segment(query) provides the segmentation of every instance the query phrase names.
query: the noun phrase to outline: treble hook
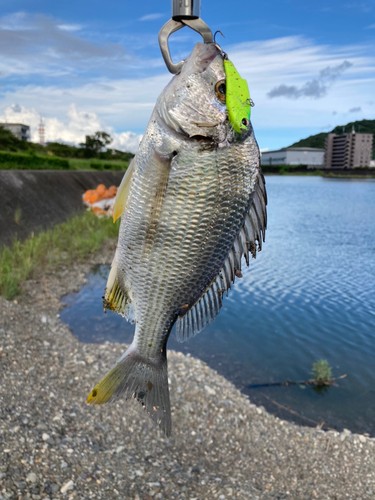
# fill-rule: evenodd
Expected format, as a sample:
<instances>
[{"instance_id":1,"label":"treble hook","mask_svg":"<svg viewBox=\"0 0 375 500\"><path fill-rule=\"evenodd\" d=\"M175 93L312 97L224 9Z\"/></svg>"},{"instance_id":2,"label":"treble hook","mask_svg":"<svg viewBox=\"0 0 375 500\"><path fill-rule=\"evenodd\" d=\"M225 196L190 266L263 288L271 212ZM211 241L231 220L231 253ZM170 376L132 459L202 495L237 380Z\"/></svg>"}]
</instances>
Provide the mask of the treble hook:
<instances>
[{"instance_id":1,"label":"treble hook","mask_svg":"<svg viewBox=\"0 0 375 500\"><path fill-rule=\"evenodd\" d=\"M168 39L171 34L187 26L194 30L202 36L204 43L213 43L213 36L211 30L207 25L200 17L200 0L173 0L172 5L172 17L161 29L158 38L161 51L163 58L168 69L172 74L176 74L180 72L185 61L183 60L178 63L173 63L170 53L168 43Z\"/></svg>"},{"instance_id":2,"label":"treble hook","mask_svg":"<svg viewBox=\"0 0 375 500\"><path fill-rule=\"evenodd\" d=\"M218 29L215 33L213 38L213 42L217 49L221 52L221 57L222 55L223 59L228 60L228 57L227 52L226 54L217 42L216 44L216 34L219 33L225 38L224 34L219 30Z\"/></svg>"}]
</instances>

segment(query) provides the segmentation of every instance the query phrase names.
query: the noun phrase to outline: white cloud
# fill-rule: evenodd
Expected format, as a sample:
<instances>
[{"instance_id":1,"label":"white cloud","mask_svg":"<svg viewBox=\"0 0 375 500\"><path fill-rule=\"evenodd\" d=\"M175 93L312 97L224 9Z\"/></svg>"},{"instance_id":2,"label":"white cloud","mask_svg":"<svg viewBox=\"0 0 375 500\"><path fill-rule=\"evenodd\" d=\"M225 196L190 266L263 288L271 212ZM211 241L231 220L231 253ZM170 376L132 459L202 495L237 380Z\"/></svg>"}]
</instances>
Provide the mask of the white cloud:
<instances>
[{"instance_id":1,"label":"white cloud","mask_svg":"<svg viewBox=\"0 0 375 500\"><path fill-rule=\"evenodd\" d=\"M141 138L142 140L142 135L138 135L133 132L124 132L122 133L113 133L111 134L114 139L110 146L115 149L122 151L127 151L135 153L138 148Z\"/></svg>"},{"instance_id":2,"label":"white cloud","mask_svg":"<svg viewBox=\"0 0 375 500\"><path fill-rule=\"evenodd\" d=\"M143 16L138 20L143 21L151 21L156 20L164 16L163 15L162 13L153 13L151 14L150 14Z\"/></svg>"},{"instance_id":3,"label":"white cloud","mask_svg":"<svg viewBox=\"0 0 375 500\"><path fill-rule=\"evenodd\" d=\"M30 85L17 87L13 92L7 92L0 102L0 110L13 104L18 103L26 108L33 108L38 102L38 112L46 117L55 116L61 121L65 121L66 109L73 103L77 103L80 107L98 115L104 123L108 123L117 130L143 130L149 119L157 98L161 91L171 79L171 75L165 71L165 75L141 79L101 80L75 87L50 86L46 87Z\"/></svg>"},{"instance_id":4,"label":"white cloud","mask_svg":"<svg viewBox=\"0 0 375 500\"><path fill-rule=\"evenodd\" d=\"M94 134L97 131L102 130L108 132L114 140L109 146L119 150L125 151L136 152L142 136L129 131L120 133L114 132L112 128L105 125L95 113L78 110L75 104L71 104L68 109L66 115L68 119L64 122L54 117L42 118L45 125L45 138L46 142L60 142L77 145L85 141L85 136ZM38 129L42 116L33 108L26 108L16 104L6 108L0 118L0 122L17 123L22 123L30 126L31 138L32 142L39 142L39 134Z\"/></svg>"},{"instance_id":5,"label":"white cloud","mask_svg":"<svg viewBox=\"0 0 375 500\"><path fill-rule=\"evenodd\" d=\"M247 79L251 96L256 105L252 110L252 120L256 131L260 127L266 129L296 127L319 127L332 120L333 111L337 112L333 126L346 120L348 111L354 103L362 108L364 118L373 118L373 112L367 103L372 98L375 85L375 51L373 46L357 45L338 46L320 45L302 37L287 37L277 39L239 44L231 47L223 47L237 68L242 77ZM327 67L339 67L346 59L351 64L324 96L318 100L312 97L298 100L270 99L266 94L276 86L293 84L297 88L302 88L306 81L311 81Z\"/></svg>"},{"instance_id":6,"label":"white cloud","mask_svg":"<svg viewBox=\"0 0 375 500\"><path fill-rule=\"evenodd\" d=\"M350 120L349 110L354 106L361 107L361 118L374 118L373 106L369 104L373 99L375 84L375 49L370 45L359 45L335 46L323 45L302 37L286 37L277 39L250 42L223 47L243 77L248 81L251 97L255 103L252 113L252 120L256 135L258 129L276 131L273 136L281 136L280 130L299 129L315 127L317 132L323 124L332 123L332 127ZM121 135L130 131L141 133L145 129L158 95L172 77L163 66L162 70L150 63L146 78L115 78L111 76L90 78L89 82L70 78L68 83L61 81L55 84L3 87L0 99L0 113L16 102L28 110L37 107L38 113L47 119L55 119L64 126L64 137L69 134L67 111L72 103L76 103L79 110L84 110L100 122L102 130L115 131ZM312 81L326 69L340 67L345 60L351 64L319 100L307 96L303 99L292 100L282 99L270 99L266 94L272 89L281 85L293 85L300 90L306 82ZM91 121L76 117L72 121L72 126L82 119L85 126L78 127L83 138L85 128ZM131 144L131 134L117 140ZM267 138L265 145L275 148ZM74 138L80 134L75 130ZM90 133L97 131L90 128Z\"/></svg>"},{"instance_id":7,"label":"white cloud","mask_svg":"<svg viewBox=\"0 0 375 500\"><path fill-rule=\"evenodd\" d=\"M57 25L57 26L60 30L67 31L79 31L82 29L82 25L76 24L60 24L62 25Z\"/></svg>"}]
</instances>

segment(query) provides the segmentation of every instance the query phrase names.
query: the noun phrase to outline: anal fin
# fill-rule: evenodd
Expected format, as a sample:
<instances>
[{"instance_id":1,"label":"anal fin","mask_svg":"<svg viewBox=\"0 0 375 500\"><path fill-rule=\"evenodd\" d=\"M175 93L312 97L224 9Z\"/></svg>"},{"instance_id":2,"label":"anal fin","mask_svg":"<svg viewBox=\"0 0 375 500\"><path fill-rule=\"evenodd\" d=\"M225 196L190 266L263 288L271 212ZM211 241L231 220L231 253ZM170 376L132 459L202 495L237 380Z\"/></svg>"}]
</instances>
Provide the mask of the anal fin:
<instances>
[{"instance_id":1,"label":"anal fin","mask_svg":"<svg viewBox=\"0 0 375 500\"><path fill-rule=\"evenodd\" d=\"M108 309L112 311L116 312L126 317L127 320L132 321L134 318L134 309L128 296L124 292L120 286L118 281L117 274L117 268L116 257L115 255L108 278L107 283L105 290L105 294L103 299L103 303L104 311Z\"/></svg>"}]
</instances>

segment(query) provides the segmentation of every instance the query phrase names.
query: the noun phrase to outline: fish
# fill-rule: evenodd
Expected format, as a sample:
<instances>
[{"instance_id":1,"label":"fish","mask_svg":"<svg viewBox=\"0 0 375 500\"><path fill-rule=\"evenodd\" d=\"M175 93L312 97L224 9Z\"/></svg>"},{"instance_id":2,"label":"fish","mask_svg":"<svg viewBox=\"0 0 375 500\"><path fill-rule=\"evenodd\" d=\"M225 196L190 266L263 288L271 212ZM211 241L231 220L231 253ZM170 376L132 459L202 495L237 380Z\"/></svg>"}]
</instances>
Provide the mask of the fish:
<instances>
[{"instance_id":1,"label":"fish","mask_svg":"<svg viewBox=\"0 0 375 500\"><path fill-rule=\"evenodd\" d=\"M114 220L121 217L118 243L105 290L103 308L115 311L136 324L133 342L114 366L92 390L87 399L88 404L102 404L124 397L137 399L160 429L169 437L172 428L167 363L167 342L173 327L178 340L184 342L200 332L215 319L236 277L241 277L241 262L243 255L247 264L262 248L267 222L265 181L261 170L259 149L250 120L250 99L247 84L215 43L198 43L185 61L180 73L175 75L159 96L140 145L119 187L114 208Z\"/></svg>"}]
</instances>

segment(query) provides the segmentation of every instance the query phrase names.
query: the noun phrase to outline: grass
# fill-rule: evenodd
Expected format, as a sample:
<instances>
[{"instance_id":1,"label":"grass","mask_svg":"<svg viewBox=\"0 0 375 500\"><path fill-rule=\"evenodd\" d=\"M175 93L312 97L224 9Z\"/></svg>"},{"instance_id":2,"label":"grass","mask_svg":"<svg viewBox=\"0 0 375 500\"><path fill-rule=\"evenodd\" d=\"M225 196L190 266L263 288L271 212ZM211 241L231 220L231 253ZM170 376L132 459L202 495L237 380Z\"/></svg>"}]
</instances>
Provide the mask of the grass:
<instances>
[{"instance_id":1,"label":"grass","mask_svg":"<svg viewBox=\"0 0 375 500\"><path fill-rule=\"evenodd\" d=\"M93 164L97 167L101 165L103 170L110 170L112 169L107 167L113 167L113 170L124 170L128 167L129 163L128 161L114 160L103 159L103 160L95 158L88 159L69 159L69 170L99 170L91 165Z\"/></svg>"},{"instance_id":2,"label":"grass","mask_svg":"<svg viewBox=\"0 0 375 500\"><path fill-rule=\"evenodd\" d=\"M33 234L23 241L15 240L11 247L0 248L0 295L7 300L11 300L22 293L22 286L27 279L39 277L44 272L54 270L63 264L70 264L74 261L82 261L90 254L98 251L106 238L117 236L118 232L119 220L114 225L111 219L105 217L99 218L87 211L82 215L76 216L65 223L56 226L52 229L41 233L35 236Z\"/></svg>"}]
</instances>

